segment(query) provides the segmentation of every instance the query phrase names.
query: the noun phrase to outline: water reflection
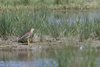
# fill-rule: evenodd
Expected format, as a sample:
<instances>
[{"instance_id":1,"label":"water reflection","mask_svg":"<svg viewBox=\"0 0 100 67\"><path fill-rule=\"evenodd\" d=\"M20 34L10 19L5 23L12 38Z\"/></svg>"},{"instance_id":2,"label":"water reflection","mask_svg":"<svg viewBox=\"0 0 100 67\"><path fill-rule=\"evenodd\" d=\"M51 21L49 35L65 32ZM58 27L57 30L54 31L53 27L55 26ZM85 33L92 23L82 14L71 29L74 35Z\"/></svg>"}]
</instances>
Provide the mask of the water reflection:
<instances>
[{"instance_id":1,"label":"water reflection","mask_svg":"<svg viewBox=\"0 0 100 67\"><path fill-rule=\"evenodd\" d=\"M14 50L9 51L5 50L7 51L0 51L0 67L59 67L57 62L54 58L53 60L53 57L50 57L52 53L45 53L49 50L45 51L44 49L41 53L41 50L36 51L28 50L20 50L22 51L18 50L12 51Z\"/></svg>"},{"instance_id":2,"label":"water reflection","mask_svg":"<svg viewBox=\"0 0 100 67\"><path fill-rule=\"evenodd\" d=\"M100 60L97 58L100 58L99 51L97 56L97 51L95 50L96 49L89 46L84 47L84 49L80 50L80 47L76 46L65 46L67 47L59 48L55 48L57 47L53 48L51 47L40 49L36 50L38 51L30 50L0 50L0 67L92 67L90 66L95 67L99 67L100 65L99 66Z\"/></svg>"},{"instance_id":3,"label":"water reflection","mask_svg":"<svg viewBox=\"0 0 100 67\"><path fill-rule=\"evenodd\" d=\"M0 67L59 67L57 62L55 60L51 59L36 59L38 60L28 61L0 61Z\"/></svg>"}]
</instances>

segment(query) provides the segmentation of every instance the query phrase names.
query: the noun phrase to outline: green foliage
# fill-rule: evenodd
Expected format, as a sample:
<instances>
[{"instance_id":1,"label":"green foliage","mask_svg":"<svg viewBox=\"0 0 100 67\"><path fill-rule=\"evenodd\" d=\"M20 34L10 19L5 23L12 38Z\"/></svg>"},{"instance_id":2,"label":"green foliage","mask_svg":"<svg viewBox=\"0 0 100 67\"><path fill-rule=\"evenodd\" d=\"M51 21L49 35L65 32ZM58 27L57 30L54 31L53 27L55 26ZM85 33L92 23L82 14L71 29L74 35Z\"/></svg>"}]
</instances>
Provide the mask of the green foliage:
<instances>
[{"instance_id":1,"label":"green foliage","mask_svg":"<svg viewBox=\"0 0 100 67\"><path fill-rule=\"evenodd\" d=\"M47 35L51 36L55 38L59 37L72 36L79 36L81 40L87 39L90 38L98 38L99 40L100 36L100 28L99 24L100 25L99 21L90 22L87 20L83 23L82 23L79 21L76 22L71 24L68 22L66 18L63 18L66 16L62 14L54 14L45 8L38 11L34 12L34 10L30 10L32 11L25 9L21 9L15 8L11 10L9 9L5 9L5 11L1 12L0 19L0 33L1 37L3 35L7 35L7 36L11 35L15 35L18 36L22 35L28 31L32 28L35 28L35 33L37 33L41 35ZM50 19L53 18L55 19Z\"/></svg>"},{"instance_id":2,"label":"green foliage","mask_svg":"<svg viewBox=\"0 0 100 67\"><path fill-rule=\"evenodd\" d=\"M48 0L50 1L44 0L0 0L0 5L6 6L9 5L31 5L29 4L33 5L38 6L36 5L42 6L38 4L54 5L60 5L73 4L71 3L78 4L85 4L89 2L89 3L94 2L98 3L99 5L100 1L98 0L93 1L95 0Z\"/></svg>"},{"instance_id":3,"label":"green foliage","mask_svg":"<svg viewBox=\"0 0 100 67\"><path fill-rule=\"evenodd\" d=\"M2 12L2 15L0 17L1 17L0 22L0 35L4 35L2 36L9 35L7 36L11 35L12 32L13 34L12 29L12 23L13 25L11 17L10 17L8 13L7 15L5 11L3 14Z\"/></svg>"},{"instance_id":4,"label":"green foliage","mask_svg":"<svg viewBox=\"0 0 100 67\"><path fill-rule=\"evenodd\" d=\"M30 1L31 0L21 0L22 4L25 5L29 5Z\"/></svg>"}]
</instances>

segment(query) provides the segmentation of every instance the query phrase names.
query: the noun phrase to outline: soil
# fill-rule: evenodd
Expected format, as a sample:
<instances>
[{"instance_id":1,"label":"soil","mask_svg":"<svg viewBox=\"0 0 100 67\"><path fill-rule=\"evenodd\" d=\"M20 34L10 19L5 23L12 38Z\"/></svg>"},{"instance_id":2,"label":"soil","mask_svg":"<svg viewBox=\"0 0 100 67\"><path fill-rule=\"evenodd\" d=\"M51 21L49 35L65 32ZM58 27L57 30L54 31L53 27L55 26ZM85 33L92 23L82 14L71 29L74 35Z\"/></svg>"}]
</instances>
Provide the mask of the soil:
<instances>
[{"instance_id":1,"label":"soil","mask_svg":"<svg viewBox=\"0 0 100 67\"><path fill-rule=\"evenodd\" d=\"M43 48L54 47L58 44L62 44L65 43L60 40L57 40L53 38L51 38L45 39L47 38L41 40L43 41L40 41L40 38L36 38L34 39L33 37L32 43L29 44L31 45L27 45L27 43L21 43L17 42L17 38L19 37L12 36L8 36L6 39L6 40L2 38L0 38L0 49L11 49L16 50L17 49L22 50L26 49L24 50L30 49L34 49L41 48L39 49Z\"/></svg>"},{"instance_id":2,"label":"soil","mask_svg":"<svg viewBox=\"0 0 100 67\"><path fill-rule=\"evenodd\" d=\"M78 46L82 45L86 45L84 44L88 43L94 47L98 48L99 46L100 48L100 41L99 40L95 40L89 39L83 42L79 42L79 40L75 38L59 38L61 39L57 38L59 39L49 38L44 38L42 41L42 43L39 38L35 39L33 37L33 42L29 45L28 45L24 43L18 43L17 41L17 37L14 36L10 37L12 36L6 38L8 39L6 40L2 38L0 38L0 47L1 51L3 49L8 49L13 50L11 49L16 50L24 50L33 49L31 50L38 49L43 49L51 47L54 48L62 48L68 45Z\"/></svg>"}]
</instances>

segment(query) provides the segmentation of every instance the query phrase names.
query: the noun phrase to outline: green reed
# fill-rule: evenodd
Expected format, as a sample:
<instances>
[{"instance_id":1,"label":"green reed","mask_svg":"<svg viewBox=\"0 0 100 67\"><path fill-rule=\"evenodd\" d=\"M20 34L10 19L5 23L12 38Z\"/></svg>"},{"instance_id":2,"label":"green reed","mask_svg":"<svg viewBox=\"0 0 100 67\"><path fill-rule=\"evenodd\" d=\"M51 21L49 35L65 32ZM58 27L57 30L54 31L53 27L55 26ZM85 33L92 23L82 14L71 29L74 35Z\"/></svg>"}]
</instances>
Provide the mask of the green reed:
<instances>
[{"instance_id":1,"label":"green reed","mask_svg":"<svg viewBox=\"0 0 100 67\"><path fill-rule=\"evenodd\" d=\"M12 6L23 5L31 5L35 6L33 5L37 6L41 6L41 4L44 4L48 6L61 5L65 5L68 4L66 5L71 4L75 4L75 5L79 4L83 5L84 3L84 5L88 3L88 6L91 2L93 5L98 4L100 3L100 1L98 0L49 0L51 1L43 0L0 0L0 5L5 6L10 6L8 5ZM94 2L96 3L93 3Z\"/></svg>"},{"instance_id":2,"label":"green reed","mask_svg":"<svg viewBox=\"0 0 100 67\"><path fill-rule=\"evenodd\" d=\"M34 9L28 9L30 8L26 9L27 8L21 9L14 8L12 9L6 9L3 11L1 11L0 20L0 35L3 36L3 35L7 36L5 35L10 36L12 35L15 36L13 35L18 36L22 35L26 32L29 31L32 27L35 28L34 34L35 33L41 35L39 36L43 35L47 35L51 36L55 38L59 37L72 36L79 36L79 37L81 40L91 38L95 38L99 39L100 37L100 26L99 26L100 24L98 20L96 20L92 22L90 22L87 20L83 23L82 23L79 21L70 24L62 13L60 16L60 14L56 14L50 11L45 8L42 9L38 11L32 10ZM54 19L50 19L53 17L55 17ZM59 20L60 18L60 22ZM79 19L80 21L80 18ZM55 21L56 20L58 21Z\"/></svg>"}]
</instances>

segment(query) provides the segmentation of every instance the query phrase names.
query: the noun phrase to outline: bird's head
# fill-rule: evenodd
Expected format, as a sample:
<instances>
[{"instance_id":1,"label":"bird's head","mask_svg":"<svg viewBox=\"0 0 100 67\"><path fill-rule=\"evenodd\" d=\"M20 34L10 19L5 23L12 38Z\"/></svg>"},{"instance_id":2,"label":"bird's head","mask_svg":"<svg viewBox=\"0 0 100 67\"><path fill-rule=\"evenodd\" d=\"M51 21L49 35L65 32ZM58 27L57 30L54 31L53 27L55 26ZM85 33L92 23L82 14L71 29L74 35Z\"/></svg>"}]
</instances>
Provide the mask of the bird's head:
<instances>
[{"instance_id":1,"label":"bird's head","mask_svg":"<svg viewBox=\"0 0 100 67\"><path fill-rule=\"evenodd\" d=\"M34 29L35 28L31 28L30 32L33 33Z\"/></svg>"}]
</instances>

